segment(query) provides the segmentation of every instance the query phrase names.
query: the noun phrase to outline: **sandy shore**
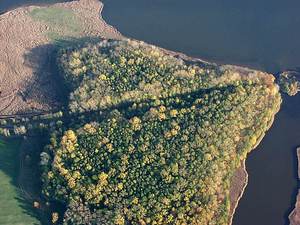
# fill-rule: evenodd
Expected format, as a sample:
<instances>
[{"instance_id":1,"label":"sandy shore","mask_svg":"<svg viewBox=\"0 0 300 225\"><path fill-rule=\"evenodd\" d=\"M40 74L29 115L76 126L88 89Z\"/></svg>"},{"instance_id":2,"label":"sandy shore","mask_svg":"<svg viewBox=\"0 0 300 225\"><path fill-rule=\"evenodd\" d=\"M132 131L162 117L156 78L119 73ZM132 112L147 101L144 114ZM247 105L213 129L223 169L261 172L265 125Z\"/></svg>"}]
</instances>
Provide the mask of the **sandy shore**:
<instances>
[{"instance_id":1,"label":"sandy shore","mask_svg":"<svg viewBox=\"0 0 300 225\"><path fill-rule=\"evenodd\" d=\"M230 210L229 225L231 225L233 221L234 214L238 206L240 199L241 199L248 184L248 174L246 168L245 161L247 160L243 160L240 167L236 170L233 176L231 181L230 196ZM266 134L262 134L260 138L257 140L256 144L252 150L252 151L256 149L263 139L265 135ZM269 130L274 122L275 116L270 120L267 131L268 130ZM278 107L275 114L280 110L280 106L278 106Z\"/></svg>"},{"instance_id":2,"label":"sandy shore","mask_svg":"<svg viewBox=\"0 0 300 225\"><path fill-rule=\"evenodd\" d=\"M106 23L101 16L101 12L103 8L103 4L96 0L81 0L73 2L60 3L49 6L31 6L19 8L0 15L0 114L11 114L19 112L23 112L43 110L51 110L61 106L60 98L58 90L58 81L53 78L51 58L54 52L54 48L48 34L53 31L57 32L63 37L69 36L70 33L49 26L49 24L33 20L30 16L30 12L35 9L49 7L54 8L56 7L71 10L79 18L83 28L79 33L76 33L76 37L86 37L91 36L117 39L124 38L116 29ZM229 224L231 224L235 210L248 182L248 175L245 168L245 161L243 161L232 178L230 194L231 204L230 219ZM269 77L269 74L253 70L242 67L225 65L221 67L230 70L246 77L250 77L254 74ZM166 50L163 51L190 62L210 64L210 63L202 60L189 57L184 54ZM263 137L263 135L257 144L257 146ZM274 121L270 121L271 126Z\"/></svg>"}]
</instances>

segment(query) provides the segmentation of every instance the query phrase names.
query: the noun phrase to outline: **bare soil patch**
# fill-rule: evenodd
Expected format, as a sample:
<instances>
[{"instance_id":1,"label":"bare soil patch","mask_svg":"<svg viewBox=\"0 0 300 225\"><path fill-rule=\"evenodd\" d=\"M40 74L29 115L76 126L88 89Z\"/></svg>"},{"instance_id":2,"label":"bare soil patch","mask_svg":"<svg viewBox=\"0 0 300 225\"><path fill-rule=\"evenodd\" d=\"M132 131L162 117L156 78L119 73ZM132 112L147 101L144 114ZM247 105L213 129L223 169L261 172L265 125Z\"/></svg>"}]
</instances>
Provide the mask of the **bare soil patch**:
<instances>
[{"instance_id":1,"label":"bare soil patch","mask_svg":"<svg viewBox=\"0 0 300 225\"><path fill-rule=\"evenodd\" d=\"M59 86L52 73L53 69L51 58L54 50L52 46L51 34L56 34L60 37L73 36L68 30L60 30L44 21L34 20L30 14L32 10L50 7L71 10L80 22L82 29L76 35L77 39L79 37L91 36L107 38L120 38L121 34L103 21L100 14L104 5L96 0L80 0L75 2L61 3L43 7L33 6L19 8L1 15L0 18L0 108L0 114L10 114L22 112L45 110L49 110L53 109L61 104L57 86Z\"/></svg>"}]
</instances>

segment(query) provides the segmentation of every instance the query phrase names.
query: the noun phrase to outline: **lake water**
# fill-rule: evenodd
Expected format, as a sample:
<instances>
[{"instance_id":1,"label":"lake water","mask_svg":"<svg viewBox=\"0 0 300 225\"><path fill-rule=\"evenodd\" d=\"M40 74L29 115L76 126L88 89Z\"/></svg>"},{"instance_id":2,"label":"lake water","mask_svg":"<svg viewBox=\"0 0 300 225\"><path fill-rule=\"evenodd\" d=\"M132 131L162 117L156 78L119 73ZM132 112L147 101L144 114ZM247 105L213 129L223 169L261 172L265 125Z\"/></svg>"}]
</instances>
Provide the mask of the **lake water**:
<instances>
[{"instance_id":1,"label":"lake water","mask_svg":"<svg viewBox=\"0 0 300 225\"><path fill-rule=\"evenodd\" d=\"M300 68L300 12L300 0L254 0L250 1L242 0L128 0L104 0L105 5L103 16L106 21L117 28L120 32L126 36L141 40L176 51L180 51L189 55L220 63L224 63L244 65L274 73L288 69ZM284 97L284 102L280 111L277 116L273 126L257 149L250 154L246 162L249 178L249 183L237 210L233 221L233 225L283 225L288 223L287 216L293 206L297 189L296 169L297 165L295 148L300 144L300 94L292 98ZM18 0L1 0L0 5L0 12L22 4L29 4L33 2L45 3L56 2L51 0L46 1L34 0L30 1Z\"/></svg>"},{"instance_id":2,"label":"lake water","mask_svg":"<svg viewBox=\"0 0 300 225\"><path fill-rule=\"evenodd\" d=\"M31 5L33 4L38 5L36 4L41 5L54 3L61 2L66 2L67 0L63 1L65 0L0 0L0 13L3 12L4 12L17 7L27 5Z\"/></svg>"}]
</instances>

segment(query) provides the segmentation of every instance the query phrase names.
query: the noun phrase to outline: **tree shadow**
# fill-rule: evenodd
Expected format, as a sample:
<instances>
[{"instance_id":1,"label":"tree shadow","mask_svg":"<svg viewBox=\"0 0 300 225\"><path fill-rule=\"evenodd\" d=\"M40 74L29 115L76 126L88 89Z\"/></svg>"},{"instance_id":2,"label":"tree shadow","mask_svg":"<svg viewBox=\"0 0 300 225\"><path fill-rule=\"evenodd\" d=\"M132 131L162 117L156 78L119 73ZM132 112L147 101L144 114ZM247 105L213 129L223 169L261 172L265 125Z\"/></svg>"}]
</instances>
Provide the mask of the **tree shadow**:
<instances>
[{"instance_id":1,"label":"tree shadow","mask_svg":"<svg viewBox=\"0 0 300 225\"><path fill-rule=\"evenodd\" d=\"M33 201L39 201L40 197L41 190L41 186L39 166L39 154L41 146L41 143L31 140L30 141L13 138L8 139L1 139L0 154L0 169L3 173L9 177L9 184L11 185L10 189L15 188L15 193L10 197L16 201L15 207L20 207L23 214L32 217L32 220L41 221L33 224L48 224L47 221L49 221L41 211L33 207ZM31 158L31 162L24 162L27 161L29 156ZM14 214L14 208L13 204L11 210Z\"/></svg>"},{"instance_id":2,"label":"tree shadow","mask_svg":"<svg viewBox=\"0 0 300 225\"><path fill-rule=\"evenodd\" d=\"M65 38L61 38L53 39L51 43L43 45L38 46L32 49L24 55L24 64L33 70L33 75L31 79L27 81L24 91L20 92L21 98L26 102L31 103L33 102L38 104L36 105L48 105L52 109L59 109L67 104L68 94L68 90L64 84L63 79L59 74L59 70L57 62L57 55L60 49L68 47L72 48L73 47L83 46L87 43L93 43L97 42L102 39L98 37L85 37L81 38L67 37ZM32 108L33 112L36 109L33 104Z\"/></svg>"}]
</instances>

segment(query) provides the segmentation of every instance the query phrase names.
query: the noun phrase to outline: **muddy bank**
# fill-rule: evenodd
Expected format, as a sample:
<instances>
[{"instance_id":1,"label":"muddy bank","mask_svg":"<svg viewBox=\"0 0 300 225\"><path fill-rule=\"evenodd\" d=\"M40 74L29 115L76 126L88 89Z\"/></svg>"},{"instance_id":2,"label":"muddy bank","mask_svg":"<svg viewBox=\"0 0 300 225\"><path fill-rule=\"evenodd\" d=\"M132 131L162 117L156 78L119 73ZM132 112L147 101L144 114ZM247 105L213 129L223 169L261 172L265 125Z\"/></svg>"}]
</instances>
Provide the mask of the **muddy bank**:
<instances>
[{"instance_id":1,"label":"muddy bank","mask_svg":"<svg viewBox=\"0 0 300 225\"><path fill-rule=\"evenodd\" d=\"M290 223L290 225L299 225L300 223L300 190L299 188L294 210L290 213L289 217ZM300 147L298 147L297 150L298 166L298 178L300 181Z\"/></svg>"},{"instance_id":2,"label":"muddy bank","mask_svg":"<svg viewBox=\"0 0 300 225\"><path fill-rule=\"evenodd\" d=\"M230 201L230 208L229 225L231 225L233 220L234 214L238 206L240 199L241 199L248 184L248 174L246 168L246 164L245 166L246 159L241 162L241 166L236 170L232 178L231 182L230 195L229 193ZM270 129L275 119L275 115L277 114L280 109L280 105L278 105L275 114L271 120L269 122L267 131L268 130ZM252 150L255 150L264 138L265 134L264 134L257 140L256 144Z\"/></svg>"}]
</instances>

